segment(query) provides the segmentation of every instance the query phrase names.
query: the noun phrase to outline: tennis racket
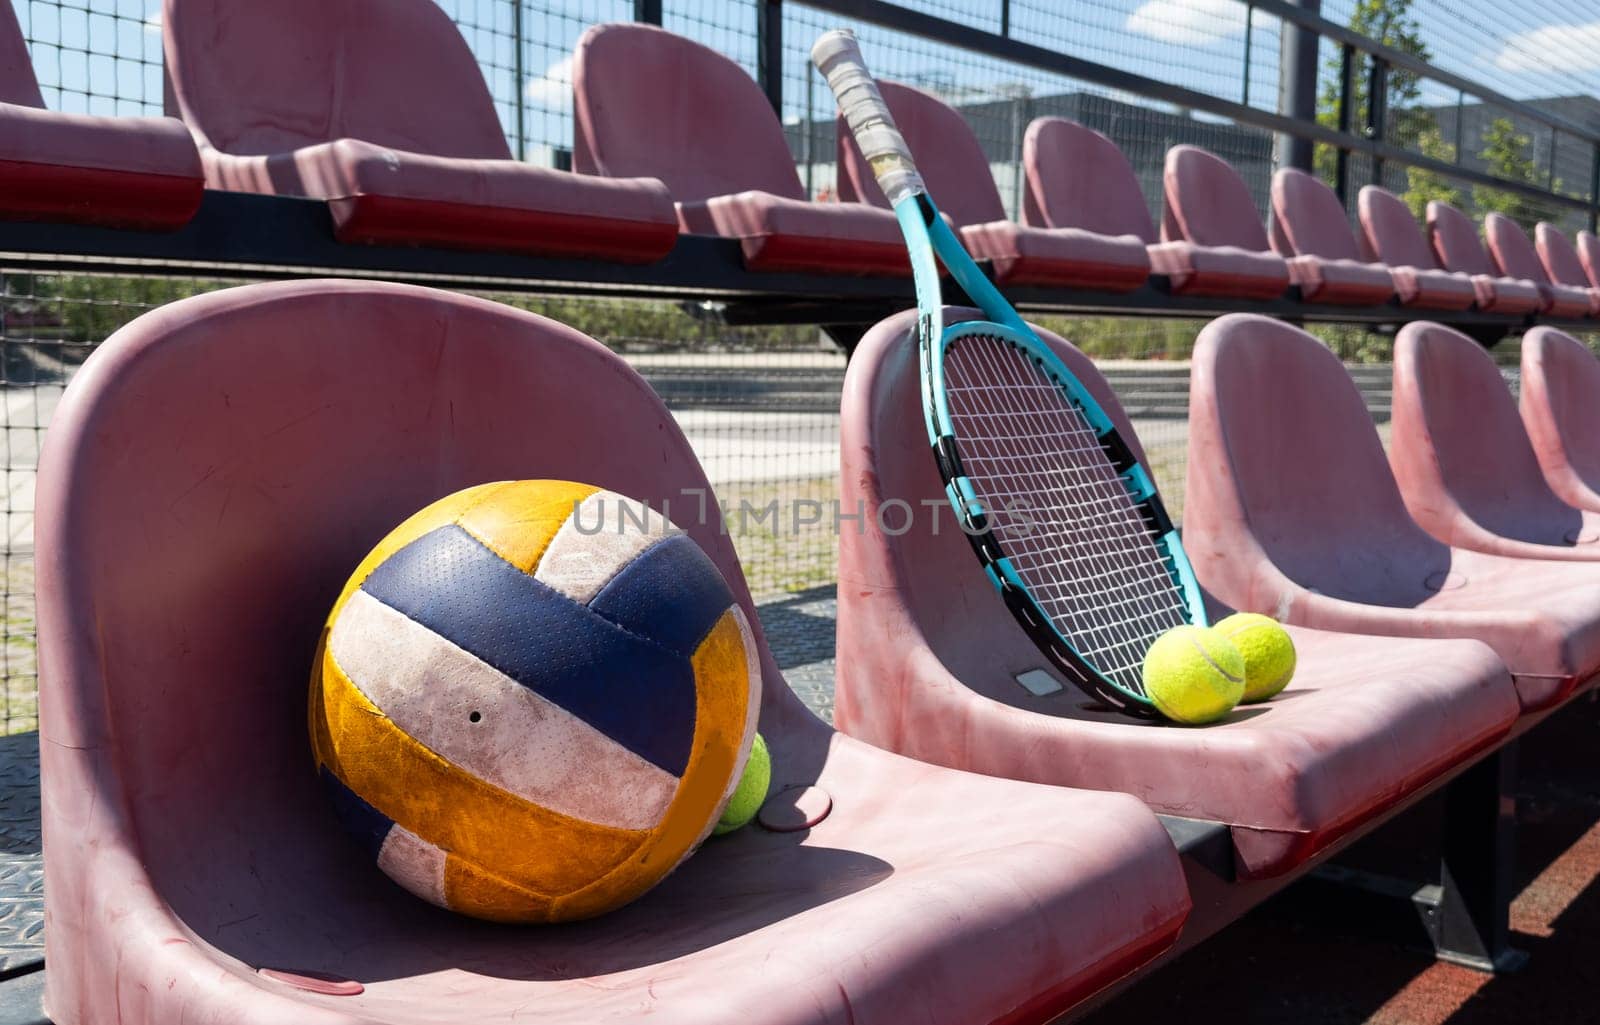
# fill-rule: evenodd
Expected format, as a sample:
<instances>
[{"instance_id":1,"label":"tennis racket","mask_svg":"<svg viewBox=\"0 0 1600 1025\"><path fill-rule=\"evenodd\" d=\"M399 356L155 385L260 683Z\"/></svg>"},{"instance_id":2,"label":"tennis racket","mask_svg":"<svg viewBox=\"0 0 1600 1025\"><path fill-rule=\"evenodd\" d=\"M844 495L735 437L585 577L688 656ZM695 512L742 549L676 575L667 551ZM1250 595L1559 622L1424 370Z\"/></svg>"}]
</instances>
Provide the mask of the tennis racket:
<instances>
[{"instance_id":1,"label":"tennis racket","mask_svg":"<svg viewBox=\"0 0 1600 1025\"><path fill-rule=\"evenodd\" d=\"M919 315L917 330L924 416L933 452L948 498L987 575L1022 628L1058 669L1089 695L1125 713L1148 718L1158 714L1142 688L1142 663L1150 645L1168 629L1188 623L1207 625L1201 593L1179 539L1149 476L1099 405L1054 352L1039 339L988 280L938 213L850 31L832 31L819 38L811 52L904 232L913 270ZM936 257L987 318L946 326Z\"/></svg>"}]
</instances>

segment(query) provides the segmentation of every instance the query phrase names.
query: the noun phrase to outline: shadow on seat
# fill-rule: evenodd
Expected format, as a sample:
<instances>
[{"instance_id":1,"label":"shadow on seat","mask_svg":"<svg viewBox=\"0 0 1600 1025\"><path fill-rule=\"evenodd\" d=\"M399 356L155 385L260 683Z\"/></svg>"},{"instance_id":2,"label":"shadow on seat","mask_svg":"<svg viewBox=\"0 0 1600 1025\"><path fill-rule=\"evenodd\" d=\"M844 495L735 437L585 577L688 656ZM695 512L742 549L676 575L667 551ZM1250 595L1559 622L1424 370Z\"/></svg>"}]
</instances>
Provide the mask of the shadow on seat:
<instances>
[{"instance_id":1,"label":"shadow on seat","mask_svg":"<svg viewBox=\"0 0 1600 1025\"><path fill-rule=\"evenodd\" d=\"M1489 643L1514 675L1525 712L1552 707L1600 669L1600 597L1592 567L1494 556L1448 545L1431 537L1409 515L1362 397L1336 355L1303 330L1255 315L1229 315L1207 325L1197 340L1192 365L1190 439L1183 537L1201 583L1226 604L1310 627L1386 636L1469 637Z\"/></svg>"},{"instance_id":2,"label":"shadow on seat","mask_svg":"<svg viewBox=\"0 0 1600 1025\"><path fill-rule=\"evenodd\" d=\"M1244 298L1268 299L1281 297L1291 281L1285 260L1270 250L1261 215L1255 207L1247 186L1232 167L1211 153L1191 145L1177 145L1168 150L1164 172L1164 201L1160 243L1149 248L1154 269L1169 276L1175 293Z\"/></svg>"},{"instance_id":3,"label":"shadow on seat","mask_svg":"<svg viewBox=\"0 0 1600 1025\"><path fill-rule=\"evenodd\" d=\"M1295 629L1301 664L1288 690L1272 703L1238 708L1223 722L1199 730L1136 722L1092 701L1050 669L979 568L947 505L922 425L912 311L882 322L864 337L847 371L841 424L843 506L862 509L864 528L841 534L836 715L840 728L872 743L931 762L1012 778L1133 793L1158 811L1228 823L1239 875L1258 879L1292 872L1504 735L1518 716L1517 696L1504 666L1481 643L1360 637ZM1145 456L1107 382L1083 354L1048 332L1041 333L1112 417L1141 462ZM1057 679L1056 691L1038 695L1019 679L1042 671ZM970 319L975 311L951 309L950 320Z\"/></svg>"},{"instance_id":4,"label":"shadow on seat","mask_svg":"<svg viewBox=\"0 0 1600 1025\"><path fill-rule=\"evenodd\" d=\"M739 239L746 265L753 270L810 271L841 274L910 275L910 265L894 215L860 204L810 202L802 185L781 124L761 88L741 66L709 47L647 24L617 23L593 26L580 37L574 56L574 169L586 174L612 176L648 175L662 179L675 197L682 232Z\"/></svg>"},{"instance_id":5,"label":"shadow on seat","mask_svg":"<svg viewBox=\"0 0 1600 1025\"><path fill-rule=\"evenodd\" d=\"M1460 210L1448 203L1435 200L1429 202L1426 209L1427 230L1433 250L1444 269L1469 275L1475 291L1477 308L1485 312L1513 315L1543 312L1550 301L1534 280L1504 276L1495 268L1471 220Z\"/></svg>"},{"instance_id":6,"label":"shadow on seat","mask_svg":"<svg viewBox=\"0 0 1600 1025\"><path fill-rule=\"evenodd\" d=\"M1071 227L1053 228L1020 225L1008 219L986 155L966 119L956 110L929 93L893 82L879 81L880 91L913 154L927 155L918 165L932 195L951 205L940 210L954 221L963 242L975 258L991 261L997 283L1063 285L1119 291L1136 289L1148 281L1149 261L1142 238L1123 234L1102 234ZM889 204L842 116L837 121L839 197L887 209Z\"/></svg>"},{"instance_id":7,"label":"shadow on seat","mask_svg":"<svg viewBox=\"0 0 1600 1025\"><path fill-rule=\"evenodd\" d=\"M1522 421L1547 484L1565 504L1590 512L1600 512L1600 361L1582 342L1554 328L1540 325L1525 334L1521 352L1521 385L1519 405Z\"/></svg>"},{"instance_id":8,"label":"shadow on seat","mask_svg":"<svg viewBox=\"0 0 1600 1025\"><path fill-rule=\"evenodd\" d=\"M1466 310L1474 305L1477 295L1469 275L1442 270L1411 210L1397 196L1378 186L1363 186L1358 195L1359 240L1363 257L1389 267L1398 300L1403 305L1429 309Z\"/></svg>"},{"instance_id":9,"label":"shadow on seat","mask_svg":"<svg viewBox=\"0 0 1600 1025\"><path fill-rule=\"evenodd\" d=\"M263 6L216 0L165 0L163 24L170 111L181 115L200 141L211 188L327 200L338 239L345 242L515 251L636 263L656 261L673 247L677 232L670 198L659 180L600 180L524 163L512 154L476 60L448 15L430 0L284 0Z\"/></svg>"},{"instance_id":10,"label":"shadow on seat","mask_svg":"<svg viewBox=\"0 0 1600 1025\"><path fill-rule=\"evenodd\" d=\"M1287 259L1291 278L1305 301L1362 305L1380 305L1393 299L1396 289L1388 267L1362 259L1343 207L1332 189L1307 172L1292 168L1281 168L1273 176L1270 201L1269 236L1273 250Z\"/></svg>"},{"instance_id":11,"label":"shadow on seat","mask_svg":"<svg viewBox=\"0 0 1600 1025\"><path fill-rule=\"evenodd\" d=\"M192 219L202 199L204 178L194 140L182 123L170 118L100 116L51 112L45 106L13 4L0 8L0 219L80 222L133 229L173 230Z\"/></svg>"},{"instance_id":12,"label":"shadow on seat","mask_svg":"<svg viewBox=\"0 0 1600 1025\"><path fill-rule=\"evenodd\" d=\"M1521 558L1600 561L1600 513L1586 513L1563 502L1547 485L1506 382L1489 353L1479 343L1448 327L1421 321L1409 323L1396 336L1390 462L1411 516L1430 533L1446 543L1487 553Z\"/></svg>"},{"instance_id":13,"label":"shadow on seat","mask_svg":"<svg viewBox=\"0 0 1600 1025\"><path fill-rule=\"evenodd\" d=\"M1537 286L1543 299L1543 313L1551 317L1573 319L1584 318L1591 309L1591 292L1587 287L1575 286L1553 279L1547 270L1534 243L1519 224L1503 214L1492 212L1484 217L1484 240L1494 268L1502 277L1532 281ZM1541 223L1535 230L1545 236L1547 226ZM1552 240L1545 239L1545 249L1550 249Z\"/></svg>"},{"instance_id":14,"label":"shadow on seat","mask_svg":"<svg viewBox=\"0 0 1600 1025\"><path fill-rule=\"evenodd\" d=\"M37 541L46 871L49 875L48 1006L56 1022L169 1022L185 1016L244 1022L598 1021L647 1015L660 1022L1028 1022L1048 1020L1170 946L1189 908L1181 867L1165 830L1134 797L1032 787L918 764L833 733L786 688L762 640L762 730L774 753L774 810L796 802L800 784L831 794L832 812L807 831L779 833L753 827L708 844L656 890L619 912L576 925L512 928L452 916L401 892L337 825L311 763L305 716L307 679L323 617L358 559L399 520L441 496L483 481L544 477L583 480L639 498L677 519L721 568L759 635L760 625L714 503L696 504L710 484L667 410L630 366L592 340L549 320L477 299L406 286L308 281L237 288L175 303L132 322L93 354L60 401L39 476ZM315 994L258 973L263 967L357 981L364 994Z\"/></svg>"}]
</instances>

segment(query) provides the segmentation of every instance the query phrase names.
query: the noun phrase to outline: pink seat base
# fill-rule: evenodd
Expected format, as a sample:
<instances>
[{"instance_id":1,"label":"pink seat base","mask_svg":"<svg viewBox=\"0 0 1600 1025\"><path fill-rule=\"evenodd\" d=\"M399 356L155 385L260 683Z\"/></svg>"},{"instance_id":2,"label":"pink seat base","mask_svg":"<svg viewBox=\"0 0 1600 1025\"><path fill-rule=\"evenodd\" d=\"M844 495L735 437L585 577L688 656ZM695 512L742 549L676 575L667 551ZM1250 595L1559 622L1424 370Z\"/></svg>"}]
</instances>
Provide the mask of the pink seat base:
<instances>
[{"instance_id":1,"label":"pink seat base","mask_svg":"<svg viewBox=\"0 0 1600 1025\"><path fill-rule=\"evenodd\" d=\"M1394 297L1395 287L1389 269L1380 266L1347 259L1332 260L1313 255L1289 257L1288 265L1292 283L1298 286L1304 301L1354 305L1381 305Z\"/></svg>"},{"instance_id":2,"label":"pink seat base","mask_svg":"<svg viewBox=\"0 0 1600 1025\"><path fill-rule=\"evenodd\" d=\"M1201 246L1182 241L1152 243L1147 248L1153 272L1168 277L1173 293L1185 295L1269 299L1281 297L1291 281L1285 260L1275 254L1247 250L1232 246Z\"/></svg>"},{"instance_id":3,"label":"pink seat base","mask_svg":"<svg viewBox=\"0 0 1600 1025\"><path fill-rule=\"evenodd\" d=\"M910 276L910 263L894 214L862 204L820 203L791 199L764 192L750 191L699 202L677 204L681 229L686 233L736 238L741 242L745 263L751 270L819 272L881 276Z\"/></svg>"},{"instance_id":4,"label":"pink seat base","mask_svg":"<svg viewBox=\"0 0 1600 1025\"><path fill-rule=\"evenodd\" d=\"M1436 269L1403 266L1390 268L1396 294L1402 305L1428 309L1451 310L1468 310L1476 303L1477 294L1470 276Z\"/></svg>"},{"instance_id":5,"label":"pink seat base","mask_svg":"<svg viewBox=\"0 0 1600 1025\"><path fill-rule=\"evenodd\" d=\"M1147 283L1150 267L1144 243L1135 236L1108 236L1073 228L1054 229L1027 227L1006 220L962 227L961 238L975 258L991 260L997 283L1057 285L1122 292L1138 288Z\"/></svg>"}]
</instances>

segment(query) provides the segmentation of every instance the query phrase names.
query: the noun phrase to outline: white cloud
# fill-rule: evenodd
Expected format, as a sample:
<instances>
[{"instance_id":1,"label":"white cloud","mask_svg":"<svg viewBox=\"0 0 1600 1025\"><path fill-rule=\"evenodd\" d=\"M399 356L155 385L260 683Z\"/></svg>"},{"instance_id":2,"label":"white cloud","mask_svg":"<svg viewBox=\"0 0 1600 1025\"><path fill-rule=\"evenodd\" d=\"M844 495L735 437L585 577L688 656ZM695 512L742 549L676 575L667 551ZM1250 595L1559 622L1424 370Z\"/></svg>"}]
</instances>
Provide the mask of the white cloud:
<instances>
[{"instance_id":1,"label":"white cloud","mask_svg":"<svg viewBox=\"0 0 1600 1025\"><path fill-rule=\"evenodd\" d=\"M530 80L526 88L526 97L532 106L550 110L563 110L570 106L572 97L572 58L568 56L552 63L539 78Z\"/></svg>"},{"instance_id":2,"label":"white cloud","mask_svg":"<svg viewBox=\"0 0 1600 1025\"><path fill-rule=\"evenodd\" d=\"M162 31L162 9L158 6L142 23L145 32L156 35L160 35Z\"/></svg>"},{"instance_id":3,"label":"white cloud","mask_svg":"<svg viewBox=\"0 0 1600 1025\"><path fill-rule=\"evenodd\" d=\"M1502 70L1516 72L1589 71L1594 69L1600 48L1600 21L1576 25L1549 25L1509 35L1494 59L1495 66Z\"/></svg>"},{"instance_id":4,"label":"white cloud","mask_svg":"<svg viewBox=\"0 0 1600 1025\"><path fill-rule=\"evenodd\" d=\"M1210 44L1243 34L1246 25L1245 4L1236 0L1147 0L1128 16L1125 26L1128 30L1165 42Z\"/></svg>"}]
</instances>

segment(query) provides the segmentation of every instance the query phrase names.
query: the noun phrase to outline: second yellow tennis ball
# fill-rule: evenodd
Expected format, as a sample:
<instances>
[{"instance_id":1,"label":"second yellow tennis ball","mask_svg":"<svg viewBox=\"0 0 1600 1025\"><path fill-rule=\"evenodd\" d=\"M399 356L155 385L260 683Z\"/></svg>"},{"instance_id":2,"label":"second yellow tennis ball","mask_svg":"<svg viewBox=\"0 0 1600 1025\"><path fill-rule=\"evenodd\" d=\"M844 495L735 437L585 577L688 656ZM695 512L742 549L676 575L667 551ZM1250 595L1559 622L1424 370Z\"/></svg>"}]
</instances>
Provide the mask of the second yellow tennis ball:
<instances>
[{"instance_id":1,"label":"second yellow tennis ball","mask_svg":"<svg viewBox=\"0 0 1600 1025\"><path fill-rule=\"evenodd\" d=\"M1245 664L1243 656L1226 638L1209 628L1187 625L1171 629L1155 641L1147 652L1143 665L1143 681L1146 694L1164 716L1180 724L1203 724L1222 718L1238 704L1245 690Z\"/></svg>"},{"instance_id":2,"label":"second yellow tennis ball","mask_svg":"<svg viewBox=\"0 0 1600 1025\"><path fill-rule=\"evenodd\" d=\"M1266 701L1281 692L1290 681L1296 668L1296 654L1293 643L1287 632L1276 621L1264 615L1252 613L1236 613L1217 623L1213 629L1229 640L1245 659L1245 689L1242 703Z\"/></svg>"}]
</instances>

